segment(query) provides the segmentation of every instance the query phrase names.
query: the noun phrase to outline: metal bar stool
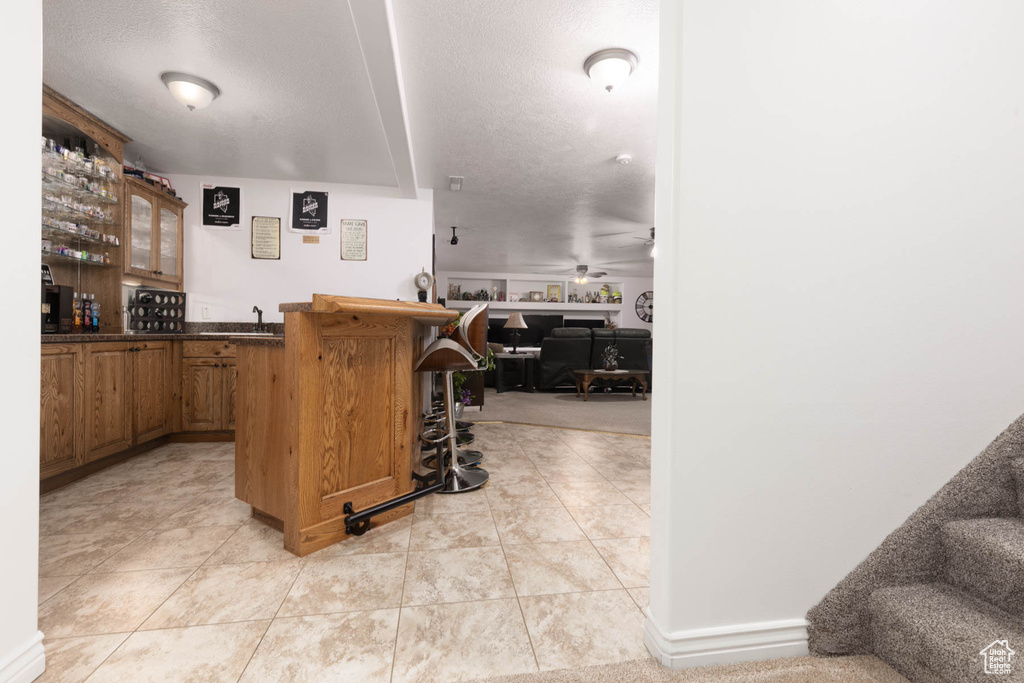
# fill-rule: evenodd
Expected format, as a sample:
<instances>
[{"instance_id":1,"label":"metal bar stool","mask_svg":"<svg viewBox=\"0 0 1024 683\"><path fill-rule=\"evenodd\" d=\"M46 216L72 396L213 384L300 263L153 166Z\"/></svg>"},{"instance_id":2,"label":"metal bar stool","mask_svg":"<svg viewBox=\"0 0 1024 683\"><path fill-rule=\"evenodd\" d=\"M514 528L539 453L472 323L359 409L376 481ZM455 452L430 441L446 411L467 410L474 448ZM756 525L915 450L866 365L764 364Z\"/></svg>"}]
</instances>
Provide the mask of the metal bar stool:
<instances>
[{"instance_id":1,"label":"metal bar stool","mask_svg":"<svg viewBox=\"0 0 1024 683\"><path fill-rule=\"evenodd\" d=\"M439 339L430 344L420 357L415 367L416 371L442 373L446 432L440 438L447 441L448 466L443 488L438 493L455 493L472 490L484 485L489 480L489 474L481 468L464 466L460 461L471 462L478 454L481 460L483 455L475 451L461 451L458 447L458 430L456 425L453 374L459 370L477 370L483 357L479 351L481 334L485 350L486 336L487 306L476 306L464 315L456 332L456 339Z\"/></svg>"}]
</instances>

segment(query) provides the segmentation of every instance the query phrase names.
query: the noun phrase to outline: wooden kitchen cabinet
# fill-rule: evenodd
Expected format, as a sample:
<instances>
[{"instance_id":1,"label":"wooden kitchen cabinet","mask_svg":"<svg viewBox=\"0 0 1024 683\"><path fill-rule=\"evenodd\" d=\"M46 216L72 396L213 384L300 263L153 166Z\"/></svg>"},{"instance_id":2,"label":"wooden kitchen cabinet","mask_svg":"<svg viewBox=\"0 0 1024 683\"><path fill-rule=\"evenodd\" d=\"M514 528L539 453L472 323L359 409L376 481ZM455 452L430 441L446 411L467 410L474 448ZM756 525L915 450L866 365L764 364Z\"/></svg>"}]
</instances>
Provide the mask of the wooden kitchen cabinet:
<instances>
[{"instance_id":1,"label":"wooden kitchen cabinet","mask_svg":"<svg viewBox=\"0 0 1024 683\"><path fill-rule=\"evenodd\" d=\"M44 345L42 350L41 371L40 436L40 474L43 479L67 470L78 464L78 456L82 449L84 415L83 411L84 367L82 361L82 347L78 344Z\"/></svg>"},{"instance_id":2,"label":"wooden kitchen cabinet","mask_svg":"<svg viewBox=\"0 0 1024 683\"><path fill-rule=\"evenodd\" d=\"M146 442L164 435L171 431L174 416L173 411L172 360L172 342L144 342L133 346L134 420L134 440L136 444Z\"/></svg>"},{"instance_id":3,"label":"wooden kitchen cabinet","mask_svg":"<svg viewBox=\"0 0 1024 683\"><path fill-rule=\"evenodd\" d=\"M125 177L125 226L125 273L165 287L169 285L180 290L183 274L183 211L186 204L136 178Z\"/></svg>"},{"instance_id":4,"label":"wooden kitchen cabinet","mask_svg":"<svg viewBox=\"0 0 1024 683\"><path fill-rule=\"evenodd\" d=\"M222 417L222 380L220 360L205 358L184 358L182 364L183 369L182 388L182 427L184 431L207 431L221 429Z\"/></svg>"},{"instance_id":5,"label":"wooden kitchen cabinet","mask_svg":"<svg viewBox=\"0 0 1024 683\"><path fill-rule=\"evenodd\" d=\"M132 344L124 342L88 344L84 354L85 447L81 463L89 462L129 448L133 445L132 382Z\"/></svg>"},{"instance_id":6,"label":"wooden kitchen cabinet","mask_svg":"<svg viewBox=\"0 0 1024 683\"><path fill-rule=\"evenodd\" d=\"M183 358L182 363L183 370L182 387L182 431L214 431L235 429L235 389L237 378L236 362L234 358Z\"/></svg>"}]
</instances>

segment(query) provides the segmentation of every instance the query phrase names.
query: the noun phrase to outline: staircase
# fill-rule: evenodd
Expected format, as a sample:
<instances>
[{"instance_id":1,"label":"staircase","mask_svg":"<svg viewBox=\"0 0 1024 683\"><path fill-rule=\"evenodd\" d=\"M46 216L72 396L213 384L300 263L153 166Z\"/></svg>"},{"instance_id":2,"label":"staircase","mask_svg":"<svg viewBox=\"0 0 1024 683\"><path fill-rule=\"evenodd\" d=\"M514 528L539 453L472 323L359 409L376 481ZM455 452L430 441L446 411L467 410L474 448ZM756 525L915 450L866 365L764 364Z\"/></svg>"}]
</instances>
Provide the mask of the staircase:
<instances>
[{"instance_id":1,"label":"staircase","mask_svg":"<svg viewBox=\"0 0 1024 683\"><path fill-rule=\"evenodd\" d=\"M955 683L992 680L992 675L985 673L982 649L997 640L1006 640L1012 648L1021 648L1019 661L1011 661L1011 674L997 676L997 680L1024 681L1024 457L1009 462L1017 488L1019 517L963 519L947 522L939 528L944 558L944 581L882 588L873 592L868 603L871 625L871 642L874 653L915 683Z\"/></svg>"}]
</instances>

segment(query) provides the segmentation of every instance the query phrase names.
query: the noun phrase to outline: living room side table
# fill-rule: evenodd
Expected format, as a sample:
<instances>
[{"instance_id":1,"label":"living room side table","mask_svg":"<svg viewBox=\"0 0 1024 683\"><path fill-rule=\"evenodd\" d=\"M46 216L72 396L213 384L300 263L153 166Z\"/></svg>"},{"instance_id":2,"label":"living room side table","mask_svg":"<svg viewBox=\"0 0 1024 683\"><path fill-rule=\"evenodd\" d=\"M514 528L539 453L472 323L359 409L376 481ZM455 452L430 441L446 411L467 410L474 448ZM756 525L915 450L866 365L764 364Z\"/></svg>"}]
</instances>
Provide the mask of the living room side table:
<instances>
[{"instance_id":1,"label":"living room side table","mask_svg":"<svg viewBox=\"0 0 1024 683\"><path fill-rule=\"evenodd\" d=\"M530 353L496 353L495 358L495 389L497 394L513 389L517 389L531 393L535 393L535 382L534 375L536 358ZM506 364L514 361L522 361L522 368L523 384L514 387L506 386L505 377Z\"/></svg>"},{"instance_id":2,"label":"living room side table","mask_svg":"<svg viewBox=\"0 0 1024 683\"><path fill-rule=\"evenodd\" d=\"M646 379L650 372L645 370L615 370L611 371L599 369L582 369L573 371L576 379L577 399L582 394L585 402L588 398L590 383L596 379L632 380L632 396L636 396L637 385L641 385L642 393L642 398L646 401L647 380Z\"/></svg>"}]
</instances>

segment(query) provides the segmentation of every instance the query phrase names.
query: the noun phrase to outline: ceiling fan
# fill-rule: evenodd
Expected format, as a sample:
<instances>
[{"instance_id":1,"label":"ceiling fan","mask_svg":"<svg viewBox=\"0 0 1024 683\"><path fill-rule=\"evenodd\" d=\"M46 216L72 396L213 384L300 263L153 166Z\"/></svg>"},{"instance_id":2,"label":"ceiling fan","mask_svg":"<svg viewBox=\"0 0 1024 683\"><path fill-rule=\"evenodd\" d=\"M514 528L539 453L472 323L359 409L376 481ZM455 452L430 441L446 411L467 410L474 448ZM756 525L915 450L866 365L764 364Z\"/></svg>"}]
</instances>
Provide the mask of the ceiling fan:
<instances>
[{"instance_id":1,"label":"ceiling fan","mask_svg":"<svg viewBox=\"0 0 1024 683\"><path fill-rule=\"evenodd\" d=\"M653 258L656 256L655 231L655 227L651 227L649 233L650 237L638 237L634 236L633 239L642 240L642 246L651 246L650 257ZM637 245L625 245L619 248L625 248Z\"/></svg>"},{"instance_id":2,"label":"ceiling fan","mask_svg":"<svg viewBox=\"0 0 1024 683\"><path fill-rule=\"evenodd\" d=\"M583 284L587 282L589 278L597 279L605 276L607 273L603 271L590 271L587 265L576 265L576 277L572 280L578 284Z\"/></svg>"}]
</instances>

